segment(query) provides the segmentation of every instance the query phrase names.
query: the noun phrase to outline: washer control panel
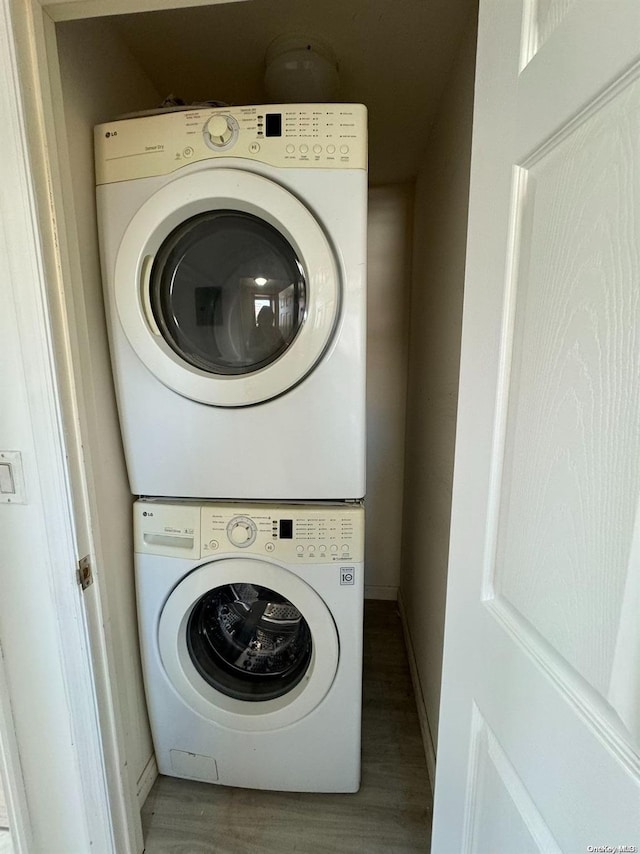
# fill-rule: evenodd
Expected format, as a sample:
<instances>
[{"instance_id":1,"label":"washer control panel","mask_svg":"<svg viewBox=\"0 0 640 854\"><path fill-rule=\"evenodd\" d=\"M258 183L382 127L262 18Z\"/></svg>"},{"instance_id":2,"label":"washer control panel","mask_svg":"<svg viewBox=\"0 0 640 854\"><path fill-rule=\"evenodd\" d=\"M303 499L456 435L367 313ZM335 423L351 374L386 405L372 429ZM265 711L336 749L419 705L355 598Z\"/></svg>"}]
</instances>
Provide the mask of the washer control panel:
<instances>
[{"instance_id":1,"label":"washer control panel","mask_svg":"<svg viewBox=\"0 0 640 854\"><path fill-rule=\"evenodd\" d=\"M277 105L193 108L117 120L96 126L94 132L97 185L168 174L197 162L226 157L243 158L279 167L353 169L367 169L367 109L361 104L289 104Z\"/></svg>"},{"instance_id":2,"label":"washer control panel","mask_svg":"<svg viewBox=\"0 0 640 854\"><path fill-rule=\"evenodd\" d=\"M302 563L326 564L364 561L364 510L361 504L337 504L321 503L293 505L216 503L199 504L187 501L169 503L160 499L138 500L134 506L134 528L135 548L138 552L194 558L231 554L273 557L289 564Z\"/></svg>"},{"instance_id":3,"label":"washer control panel","mask_svg":"<svg viewBox=\"0 0 640 854\"><path fill-rule=\"evenodd\" d=\"M229 505L201 505L201 552L203 556L230 551L267 555L291 563L325 563L363 561L364 510L360 505L273 505L267 504Z\"/></svg>"}]
</instances>

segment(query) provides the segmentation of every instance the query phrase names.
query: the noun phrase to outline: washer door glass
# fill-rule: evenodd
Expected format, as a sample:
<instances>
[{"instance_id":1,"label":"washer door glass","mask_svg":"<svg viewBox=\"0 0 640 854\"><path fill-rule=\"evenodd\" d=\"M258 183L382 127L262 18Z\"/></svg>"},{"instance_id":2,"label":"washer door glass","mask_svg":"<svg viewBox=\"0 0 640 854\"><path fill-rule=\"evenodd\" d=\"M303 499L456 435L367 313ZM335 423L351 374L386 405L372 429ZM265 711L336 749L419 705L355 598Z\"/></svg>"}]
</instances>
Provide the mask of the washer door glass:
<instances>
[{"instance_id":1,"label":"washer door glass","mask_svg":"<svg viewBox=\"0 0 640 854\"><path fill-rule=\"evenodd\" d=\"M174 352L193 366L214 374L233 375L250 373L269 365L285 352L296 336L305 317L306 305L306 284L302 266L292 246L275 227L249 213L226 210L216 210L194 216L173 230L164 241L156 256L151 273L150 294L152 311L162 335Z\"/></svg>"},{"instance_id":2,"label":"washer door glass","mask_svg":"<svg viewBox=\"0 0 640 854\"><path fill-rule=\"evenodd\" d=\"M186 627L188 652L194 665L200 674L211 686L230 697L248 701L263 701L281 697L293 689L302 679L310 664L312 653L312 642L309 627L299 610L283 596L268 588L249 583L233 583L213 589L200 598L193 608Z\"/></svg>"}]
</instances>

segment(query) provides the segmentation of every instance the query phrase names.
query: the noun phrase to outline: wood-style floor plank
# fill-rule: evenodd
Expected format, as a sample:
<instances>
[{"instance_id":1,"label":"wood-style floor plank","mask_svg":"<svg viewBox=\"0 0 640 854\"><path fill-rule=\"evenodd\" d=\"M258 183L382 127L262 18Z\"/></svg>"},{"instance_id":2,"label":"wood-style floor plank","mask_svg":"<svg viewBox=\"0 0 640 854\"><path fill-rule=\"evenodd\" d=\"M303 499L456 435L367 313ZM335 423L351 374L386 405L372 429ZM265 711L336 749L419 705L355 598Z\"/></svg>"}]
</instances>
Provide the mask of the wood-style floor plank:
<instances>
[{"instance_id":1,"label":"wood-style floor plank","mask_svg":"<svg viewBox=\"0 0 640 854\"><path fill-rule=\"evenodd\" d=\"M367 601L365 609L363 711L362 786L357 794L319 794L271 792L223 787L159 776L142 810L146 854L281 854L298 851L302 854L394 854L429 851L432 800L414 698L396 603L384 601Z\"/></svg>"}]
</instances>

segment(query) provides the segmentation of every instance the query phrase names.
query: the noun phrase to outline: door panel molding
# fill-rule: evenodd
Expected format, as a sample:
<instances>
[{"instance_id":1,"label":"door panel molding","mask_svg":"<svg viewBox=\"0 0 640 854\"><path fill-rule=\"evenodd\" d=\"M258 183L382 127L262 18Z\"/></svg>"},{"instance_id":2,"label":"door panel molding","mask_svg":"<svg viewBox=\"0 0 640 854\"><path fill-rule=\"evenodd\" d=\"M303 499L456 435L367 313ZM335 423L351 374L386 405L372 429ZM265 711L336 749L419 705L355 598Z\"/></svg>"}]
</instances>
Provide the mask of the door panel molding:
<instances>
[{"instance_id":1,"label":"door panel molding","mask_svg":"<svg viewBox=\"0 0 640 854\"><path fill-rule=\"evenodd\" d=\"M565 700L576 711L598 739L617 756L619 760L631 774L640 776L640 759L634 747L632 735L607 698L598 693L545 639L506 599L497 595L493 600L487 601L485 607L536 666L553 681Z\"/></svg>"},{"instance_id":2,"label":"door panel molding","mask_svg":"<svg viewBox=\"0 0 640 854\"><path fill-rule=\"evenodd\" d=\"M519 854L525 854L527 844L531 843L530 851L537 851L541 854L562 854L561 850L510 761L477 705L473 703L471 719L470 760L466 791L466 803L462 854L484 854L488 851L506 853L505 847L498 847L499 840L488 840L482 829L482 810L511 809L511 818L521 822L521 843L523 847L518 847Z\"/></svg>"}]
</instances>

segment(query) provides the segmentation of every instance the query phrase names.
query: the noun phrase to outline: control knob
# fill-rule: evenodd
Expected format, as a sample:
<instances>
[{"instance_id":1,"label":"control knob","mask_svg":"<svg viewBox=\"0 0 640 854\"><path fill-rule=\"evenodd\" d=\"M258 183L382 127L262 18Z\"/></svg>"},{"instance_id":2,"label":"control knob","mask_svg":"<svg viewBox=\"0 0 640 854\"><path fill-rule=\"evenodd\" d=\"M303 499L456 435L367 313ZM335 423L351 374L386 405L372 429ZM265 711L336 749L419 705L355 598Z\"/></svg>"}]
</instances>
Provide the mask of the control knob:
<instances>
[{"instance_id":1,"label":"control knob","mask_svg":"<svg viewBox=\"0 0 640 854\"><path fill-rule=\"evenodd\" d=\"M218 147L222 147L226 145L230 142L234 134L234 126L230 117L222 114L215 114L207 123L205 129L205 133L208 138L208 142L213 146Z\"/></svg>"},{"instance_id":2,"label":"control knob","mask_svg":"<svg viewBox=\"0 0 640 854\"><path fill-rule=\"evenodd\" d=\"M251 533L249 528L245 525L239 523L232 528L230 534L232 542L237 545L243 545L250 537Z\"/></svg>"},{"instance_id":3,"label":"control knob","mask_svg":"<svg viewBox=\"0 0 640 854\"><path fill-rule=\"evenodd\" d=\"M255 523L248 517L239 516L241 517L234 517L229 523L227 527L227 534L231 542L236 546L241 548L246 547L252 544L256 538L257 530Z\"/></svg>"}]
</instances>

